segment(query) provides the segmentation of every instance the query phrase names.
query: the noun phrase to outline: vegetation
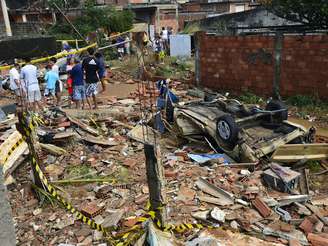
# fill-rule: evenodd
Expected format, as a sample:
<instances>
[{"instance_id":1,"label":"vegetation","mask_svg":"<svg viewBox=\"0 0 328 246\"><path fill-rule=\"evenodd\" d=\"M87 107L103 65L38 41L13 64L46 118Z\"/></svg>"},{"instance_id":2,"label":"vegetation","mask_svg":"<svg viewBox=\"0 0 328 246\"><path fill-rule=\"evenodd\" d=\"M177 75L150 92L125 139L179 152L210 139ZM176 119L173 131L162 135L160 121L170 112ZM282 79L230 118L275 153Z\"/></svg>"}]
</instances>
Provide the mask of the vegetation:
<instances>
[{"instance_id":1,"label":"vegetation","mask_svg":"<svg viewBox=\"0 0 328 246\"><path fill-rule=\"evenodd\" d=\"M297 110L301 117L304 117L308 115L315 115L324 118L328 119L328 102L325 102L314 96L301 95L298 95L290 97L287 100L287 104L293 106L297 107L298 110Z\"/></svg>"},{"instance_id":2,"label":"vegetation","mask_svg":"<svg viewBox=\"0 0 328 246\"><path fill-rule=\"evenodd\" d=\"M60 8L64 10L64 11L70 8L74 8L79 6L80 4L80 0L48 0L48 3L50 7L55 8L55 4L56 5Z\"/></svg>"},{"instance_id":3,"label":"vegetation","mask_svg":"<svg viewBox=\"0 0 328 246\"><path fill-rule=\"evenodd\" d=\"M87 36L89 32L94 32L97 30L102 29L103 32L111 33L112 32L122 32L132 28L134 16L133 12L129 10L118 11L114 8L110 6L101 7L95 5L95 0L89 0L85 2L83 10L81 15L72 22L83 36ZM66 21L62 19L56 25L52 26L48 29L48 33L56 36L61 38L66 37L77 37L71 27Z\"/></svg>"},{"instance_id":4,"label":"vegetation","mask_svg":"<svg viewBox=\"0 0 328 246\"><path fill-rule=\"evenodd\" d=\"M247 104L259 104L264 102L263 98L260 97L250 92L245 92L247 93L242 94L239 98L241 101Z\"/></svg>"},{"instance_id":5,"label":"vegetation","mask_svg":"<svg viewBox=\"0 0 328 246\"><path fill-rule=\"evenodd\" d=\"M262 3L270 10L280 17L293 21L300 22L313 27L327 29L328 27L328 0L262 0Z\"/></svg>"}]
</instances>

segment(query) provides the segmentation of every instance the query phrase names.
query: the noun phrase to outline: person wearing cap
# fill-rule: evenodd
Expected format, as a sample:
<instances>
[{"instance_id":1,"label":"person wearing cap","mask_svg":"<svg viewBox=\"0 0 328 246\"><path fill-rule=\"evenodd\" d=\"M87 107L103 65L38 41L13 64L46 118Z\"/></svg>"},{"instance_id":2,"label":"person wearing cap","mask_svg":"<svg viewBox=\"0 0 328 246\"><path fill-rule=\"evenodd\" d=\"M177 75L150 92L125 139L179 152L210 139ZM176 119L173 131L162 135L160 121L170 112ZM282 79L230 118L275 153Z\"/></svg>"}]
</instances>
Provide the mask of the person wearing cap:
<instances>
[{"instance_id":1,"label":"person wearing cap","mask_svg":"<svg viewBox=\"0 0 328 246\"><path fill-rule=\"evenodd\" d=\"M16 97L16 99L19 105L21 104L21 100L25 93L24 94L24 89L22 85L21 84L19 71L20 67L21 66L17 63L16 62L12 68L11 68L9 72L10 84L10 89L15 93Z\"/></svg>"}]
</instances>

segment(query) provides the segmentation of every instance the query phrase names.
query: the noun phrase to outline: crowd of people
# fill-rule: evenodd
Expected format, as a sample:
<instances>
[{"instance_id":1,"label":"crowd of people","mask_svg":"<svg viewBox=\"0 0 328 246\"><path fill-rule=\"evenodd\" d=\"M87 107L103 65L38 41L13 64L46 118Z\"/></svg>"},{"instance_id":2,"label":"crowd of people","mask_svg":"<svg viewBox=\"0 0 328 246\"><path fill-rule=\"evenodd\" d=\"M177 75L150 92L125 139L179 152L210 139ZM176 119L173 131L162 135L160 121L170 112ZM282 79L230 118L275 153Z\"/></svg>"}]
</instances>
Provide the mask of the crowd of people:
<instances>
[{"instance_id":1,"label":"crowd of people","mask_svg":"<svg viewBox=\"0 0 328 246\"><path fill-rule=\"evenodd\" d=\"M59 74L59 69L56 58L51 58L50 62L46 65L46 70L44 78L45 84L45 89L42 97L38 77L39 72L37 66L33 65L30 58L25 58L25 65L21 67L17 62L9 71L10 85L10 89L16 94L18 104L26 103L29 108L36 111L40 110L42 106L40 102L50 100L53 105L57 106L61 106L61 100L64 84L60 79ZM106 71L104 58L101 53L97 52L97 54L93 48L88 48L88 54L82 61L77 57L68 57L66 64L67 79L65 83L69 97L69 105L71 105L71 101L74 101L77 109L86 108L86 102L90 109L97 108L97 97L99 84L101 84L102 91L105 91L105 71Z\"/></svg>"},{"instance_id":2,"label":"crowd of people","mask_svg":"<svg viewBox=\"0 0 328 246\"><path fill-rule=\"evenodd\" d=\"M63 82L60 78L59 73L59 68L57 64L57 59L53 57L47 65L44 80L46 85L42 96L38 78L39 72L38 67L32 64L30 58L25 58L25 63L22 67L16 62L9 72L10 82L10 89L16 93L18 104L26 104L31 109L37 111L42 108L41 101L49 102L56 106L60 106L64 85L66 86L69 97L69 106L74 102L77 109L86 108L86 103L90 109L97 108L97 97L99 84L101 83L102 90L101 92L105 91L105 63L103 55L89 47L87 56L82 61L77 57L67 56L66 66L67 80ZM144 47L148 47L152 46L155 54L155 58L157 62L162 61L166 54L169 54L169 44L173 29L163 27L160 33L155 34L154 40L150 41L145 31L143 39ZM126 36L119 36L116 41L118 44L117 48L119 54L119 58L130 54L130 40L128 35ZM68 43L63 50L70 50Z\"/></svg>"}]
</instances>

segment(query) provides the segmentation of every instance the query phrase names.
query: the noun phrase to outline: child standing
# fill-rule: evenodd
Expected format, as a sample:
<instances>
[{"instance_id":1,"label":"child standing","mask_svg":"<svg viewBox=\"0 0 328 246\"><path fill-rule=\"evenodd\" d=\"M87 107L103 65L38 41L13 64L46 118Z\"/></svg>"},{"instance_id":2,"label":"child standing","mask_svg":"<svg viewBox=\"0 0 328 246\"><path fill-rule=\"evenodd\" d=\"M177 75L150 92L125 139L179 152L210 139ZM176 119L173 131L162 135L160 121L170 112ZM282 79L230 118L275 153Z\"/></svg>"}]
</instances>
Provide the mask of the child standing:
<instances>
[{"instance_id":1,"label":"child standing","mask_svg":"<svg viewBox=\"0 0 328 246\"><path fill-rule=\"evenodd\" d=\"M55 98L56 90L56 84L59 79L59 77L57 73L53 71L51 66L50 64L46 66L46 68L47 72L46 72L44 80L46 81L46 86L44 96L46 97L50 97L50 95L53 99L53 100L57 99Z\"/></svg>"},{"instance_id":2,"label":"child standing","mask_svg":"<svg viewBox=\"0 0 328 246\"><path fill-rule=\"evenodd\" d=\"M73 80L70 72L71 72L72 69L74 65L74 59L71 57L67 59L67 63L66 67L67 77L66 85L69 96L69 108L71 108L71 106L73 99Z\"/></svg>"}]
</instances>

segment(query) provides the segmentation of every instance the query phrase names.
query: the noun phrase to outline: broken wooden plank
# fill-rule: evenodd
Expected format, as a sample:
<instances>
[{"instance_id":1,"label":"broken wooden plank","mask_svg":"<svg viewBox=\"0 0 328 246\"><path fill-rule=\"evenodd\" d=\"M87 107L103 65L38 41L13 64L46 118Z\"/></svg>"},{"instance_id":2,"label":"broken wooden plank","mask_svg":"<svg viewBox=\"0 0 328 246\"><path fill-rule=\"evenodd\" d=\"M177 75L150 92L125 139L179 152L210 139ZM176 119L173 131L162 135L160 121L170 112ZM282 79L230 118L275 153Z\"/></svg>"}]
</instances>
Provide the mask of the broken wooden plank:
<instances>
[{"instance_id":1,"label":"broken wooden plank","mask_svg":"<svg viewBox=\"0 0 328 246\"><path fill-rule=\"evenodd\" d=\"M197 198L202 202L204 202L220 206L232 205L231 204L229 201L228 203L224 200L214 197L204 196L198 196Z\"/></svg>"},{"instance_id":2,"label":"broken wooden plank","mask_svg":"<svg viewBox=\"0 0 328 246\"><path fill-rule=\"evenodd\" d=\"M97 131L93 128L89 126L81 121L74 117L70 116L67 115L68 119L73 123L89 133L96 136L100 136L99 135L98 131Z\"/></svg>"},{"instance_id":3,"label":"broken wooden plank","mask_svg":"<svg viewBox=\"0 0 328 246\"><path fill-rule=\"evenodd\" d=\"M128 114L129 116L133 114L132 109L133 108L120 106L112 106L109 108L105 108L88 110L66 109L61 111L66 114L67 117L72 117L78 119L89 119L90 117L94 118L98 121L105 120L111 117L119 119L123 119L127 117Z\"/></svg>"},{"instance_id":4,"label":"broken wooden plank","mask_svg":"<svg viewBox=\"0 0 328 246\"><path fill-rule=\"evenodd\" d=\"M14 125L18 122L18 118L16 117L12 117L14 118L10 118L0 122L0 130L7 129L7 128L11 128L12 125Z\"/></svg>"},{"instance_id":5,"label":"broken wooden plank","mask_svg":"<svg viewBox=\"0 0 328 246\"><path fill-rule=\"evenodd\" d=\"M3 142L0 146L0 164L3 165L3 173L6 173L6 171L13 167L13 166L18 158L28 149L28 147L26 143L23 139L21 134L17 131L14 131L7 139L7 140Z\"/></svg>"},{"instance_id":6,"label":"broken wooden plank","mask_svg":"<svg viewBox=\"0 0 328 246\"><path fill-rule=\"evenodd\" d=\"M301 175L299 181L301 194L305 194L308 195L310 191L309 186L308 179L309 173L309 169L304 169L301 171Z\"/></svg>"},{"instance_id":7,"label":"broken wooden plank","mask_svg":"<svg viewBox=\"0 0 328 246\"><path fill-rule=\"evenodd\" d=\"M272 157L273 161L289 163L290 162L296 162L302 160L323 160L328 159L328 144L324 143L321 143L317 144L289 144L281 146L276 150Z\"/></svg>"},{"instance_id":8,"label":"broken wooden plank","mask_svg":"<svg viewBox=\"0 0 328 246\"><path fill-rule=\"evenodd\" d=\"M241 168L254 167L258 165L258 162L254 162L252 163L238 163L222 164L218 165L218 167L226 167L237 168Z\"/></svg>"},{"instance_id":9,"label":"broken wooden plank","mask_svg":"<svg viewBox=\"0 0 328 246\"><path fill-rule=\"evenodd\" d=\"M58 156L63 155L67 153L64 149L52 144L49 144L39 143L41 148L51 154L56 155Z\"/></svg>"},{"instance_id":10,"label":"broken wooden plank","mask_svg":"<svg viewBox=\"0 0 328 246\"><path fill-rule=\"evenodd\" d=\"M220 198L222 202L223 203L221 204L230 205L234 204L234 198L233 194L230 193L211 184L204 179L203 178L199 178L196 182L197 187L204 192L213 196L217 198Z\"/></svg>"},{"instance_id":11,"label":"broken wooden plank","mask_svg":"<svg viewBox=\"0 0 328 246\"><path fill-rule=\"evenodd\" d=\"M58 140L62 139L71 138L76 136L76 133L71 131L66 131L68 132L64 132L56 133L53 137L54 140Z\"/></svg>"},{"instance_id":12,"label":"broken wooden plank","mask_svg":"<svg viewBox=\"0 0 328 246\"><path fill-rule=\"evenodd\" d=\"M109 146L115 146L119 144L118 142L112 140L101 138L103 137L95 137L88 134L84 134L86 135L82 135L81 138L82 139L87 142L100 145Z\"/></svg>"},{"instance_id":13,"label":"broken wooden plank","mask_svg":"<svg viewBox=\"0 0 328 246\"><path fill-rule=\"evenodd\" d=\"M149 126L138 124L138 125L134 127L131 131L128 132L127 136L132 139L139 142L144 143L154 144L154 142L155 138L159 139L160 137L160 136L156 130Z\"/></svg>"},{"instance_id":14,"label":"broken wooden plank","mask_svg":"<svg viewBox=\"0 0 328 246\"><path fill-rule=\"evenodd\" d=\"M4 171L4 175L3 175L5 180L7 180L7 179L16 169L16 168L22 164L26 158L28 154L28 149L22 154L24 155L20 155L18 159L13 163L15 164L13 164Z\"/></svg>"}]
</instances>

